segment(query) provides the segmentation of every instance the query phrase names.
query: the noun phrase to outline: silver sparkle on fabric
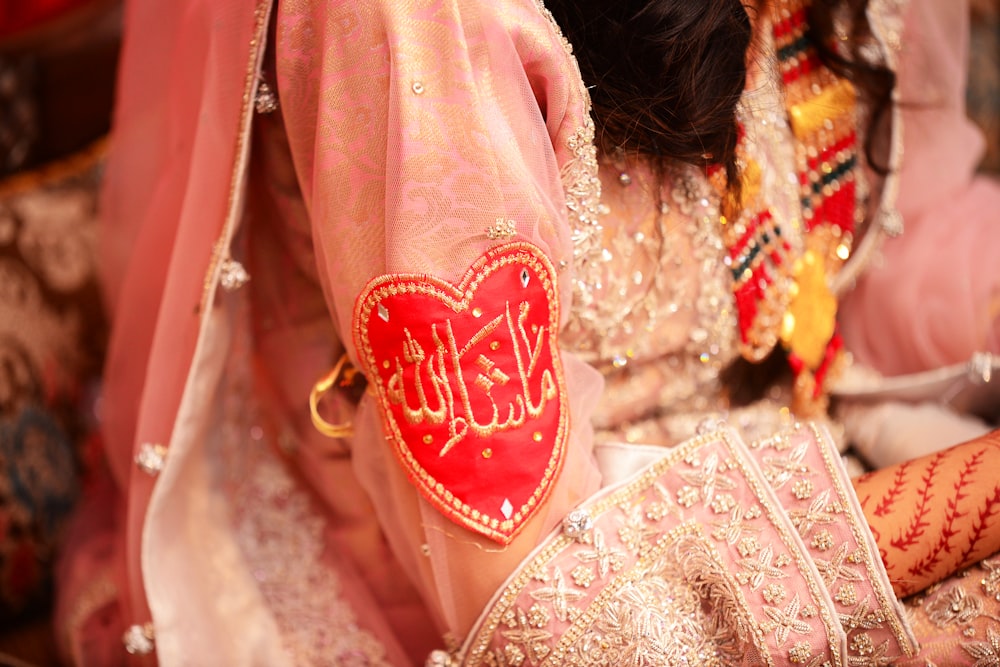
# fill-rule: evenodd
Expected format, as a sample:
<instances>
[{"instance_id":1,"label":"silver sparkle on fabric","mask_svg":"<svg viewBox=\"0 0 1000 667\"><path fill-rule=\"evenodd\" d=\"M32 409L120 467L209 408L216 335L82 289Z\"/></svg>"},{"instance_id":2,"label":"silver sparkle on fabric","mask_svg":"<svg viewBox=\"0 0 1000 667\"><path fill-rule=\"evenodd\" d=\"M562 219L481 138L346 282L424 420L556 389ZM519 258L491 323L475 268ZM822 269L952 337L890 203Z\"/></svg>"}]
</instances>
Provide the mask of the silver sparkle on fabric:
<instances>
[{"instance_id":1,"label":"silver sparkle on fabric","mask_svg":"<svg viewBox=\"0 0 1000 667\"><path fill-rule=\"evenodd\" d=\"M504 240L512 238L516 235L516 226L513 220L498 218L493 226L486 229L486 234L489 240Z\"/></svg>"},{"instance_id":2,"label":"silver sparkle on fabric","mask_svg":"<svg viewBox=\"0 0 1000 667\"><path fill-rule=\"evenodd\" d=\"M583 539L593 527L594 523L590 513L583 509L574 509L564 519L562 523L562 527L564 535L569 538L578 541L583 541Z\"/></svg>"},{"instance_id":3,"label":"silver sparkle on fabric","mask_svg":"<svg viewBox=\"0 0 1000 667\"><path fill-rule=\"evenodd\" d=\"M135 463L143 472L151 476L156 476L161 472L164 466L167 453L167 448L160 444L152 443L142 443L135 457Z\"/></svg>"},{"instance_id":4,"label":"silver sparkle on fabric","mask_svg":"<svg viewBox=\"0 0 1000 667\"><path fill-rule=\"evenodd\" d=\"M129 654L136 655L147 655L153 652L154 646L154 637L153 628L151 623L147 623L143 625L136 624L129 627L123 634L122 640L126 650Z\"/></svg>"},{"instance_id":5,"label":"silver sparkle on fabric","mask_svg":"<svg viewBox=\"0 0 1000 667\"><path fill-rule=\"evenodd\" d=\"M1000 364L1000 358L995 358L992 354L984 352L976 352L971 358L968 365L968 373L971 380L978 384L987 384L991 382L995 363Z\"/></svg>"},{"instance_id":6,"label":"silver sparkle on fabric","mask_svg":"<svg viewBox=\"0 0 1000 667\"><path fill-rule=\"evenodd\" d=\"M260 114L271 114L279 108L279 102L276 94L266 82L261 81L258 86L256 91L254 104L256 112Z\"/></svg>"},{"instance_id":7,"label":"silver sparkle on fabric","mask_svg":"<svg viewBox=\"0 0 1000 667\"><path fill-rule=\"evenodd\" d=\"M696 427L696 433L699 435L704 435L722 430L727 427L727 422L717 416L710 416L701 420Z\"/></svg>"},{"instance_id":8,"label":"silver sparkle on fabric","mask_svg":"<svg viewBox=\"0 0 1000 667\"><path fill-rule=\"evenodd\" d=\"M505 499L501 506L500 510L506 519L510 519L513 514L513 506L509 499Z\"/></svg>"},{"instance_id":9,"label":"silver sparkle on fabric","mask_svg":"<svg viewBox=\"0 0 1000 667\"><path fill-rule=\"evenodd\" d=\"M902 215L898 210L894 209L882 211L879 222L884 232L889 236L894 238L901 236L904 232L904 223Z\"/></svg>"},{"instance_id":10,"label":"silver sparkle on fabric","mask_svg":"<svg viewBox=\"0 0 1000 667\"><path fill-rule=\"evenodd\" d=\"M241 263L232 259L227 259L222 264L221 268L220 283L223 289L228 292L233 292L241 288L250 280L250 276Z\"/></svg>"},{"instance_id":11,"label":"silver sparkle on fabric","mask_svg":"<svg viewBox=\"0 0 1000 667\"><path fill-rule=\"evenodd\" d=\"M455 662L447 651L441 650L433 650L428 656L425 663L425 667L453 667Z\"/></svg>"}]
</instances>

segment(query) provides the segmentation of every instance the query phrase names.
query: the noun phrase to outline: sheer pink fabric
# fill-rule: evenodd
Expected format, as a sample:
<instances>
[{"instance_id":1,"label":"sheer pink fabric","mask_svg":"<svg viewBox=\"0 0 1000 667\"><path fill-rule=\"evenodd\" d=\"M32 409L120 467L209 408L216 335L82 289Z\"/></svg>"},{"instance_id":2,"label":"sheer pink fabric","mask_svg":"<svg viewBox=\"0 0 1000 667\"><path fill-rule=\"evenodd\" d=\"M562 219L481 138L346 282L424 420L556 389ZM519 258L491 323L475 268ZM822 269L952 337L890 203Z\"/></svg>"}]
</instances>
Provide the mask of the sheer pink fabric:
<instances>
[{"instance_id":1,"label":"sheer pink fabric","mask_svg":"<svg viewBox=\"0 0 1000 667\"><path fill-rule=\"evenodd\" d=\"M848 347L860 360L889 375L921 371L964 361L976 350L1000 353L1000 182L972 175L982 153L982 137L965 114L969 20L968 3L913 0L907 14L899 72L905 136L905 149L898 204L906 226L903 236L886 242L883 249L884 260L871 267L842 305L841 322Z\"/></svg>"},{"instance_id":2,"label":"sheer pink fabric","mask_svg":"<svg viewBox=\"0 0 1000 667\"><path fill-rule=\"evenodd\" d=\"M94 530L78 528L68 549L73 561L61 585L60 624L75 622L82 608L78 599L89 582L105 577L112 581L122 607L107 632L116 653L120 650L121 623L147 614L142 598L128 595L130 581L141 581L134 550L130 562L124 558L126 529L138 535L143 517L129 512L123 500L135 472L131 464L139 428L140 403L148 369L174 393L157 411L148 410L144 433L154 440L169 432L187 370L182 360L193 352L195 330L189 328L180 335L159 334L159 344L174 363L150 369L147 364L159 323L170 315L163 303L191 293L191 285L175 285L172 297L165 293L170 263L187 263L189 280L200 281L198 265L208 257L213 231L207 224L199 233L205 240L188 239L190 247L177 255L163 251L176 243L184 202L222 218L227 188L221 183L235 146L235 133L225 128L225 118L237 113L241 91L239 76L217 76L224 72L243 69L244 43L249 40L253 17L233 20L247 13L235 4L189 3L185 5L127 2L113 146L105 174L101 266L109 309L115 322L108 354L101 407L104 440L112 479L106 494L94 499L122 506L120 525ZM207 39L207 27L216 14L227 17L227 28ZM110 511L87 506L78 514L80 526L92 522L87 515ZM198 163L215 165L212 178L192 170ZM74 656L85 664L102 664L87 650ZM200 183L200 193L184 198L190 185ZM205 133L195 142L198 126ZM192 302L183 309L191 313Z\"/></svg>"},{"instance_id":3,"label":"sheer pink fabric","mask_svg":"<svg viewBox=\"0 0 1000 667\"><path fill-rule=\"evenodd\" d=\"M274 394L292 399L286 406L260 395L303 453L292 488L312 493L330 526L346 526L329 543L371 557L357 569L337 550L326 554L326 567L343 581L340 593L357 615L356 631L381 642L385 660L400 664L419 657L406 639L389 636L407 624L405 605L394 619L380 606L395 577L414 582L440 629L463 637L498 587L572 507L597 491L601 481L592 456L590 422L603 383L598 373L571 354L563 354L573 427L565 465L548 503L506 550L460 529L423 501L385 444L381 418L369 394L353 416L352 459L326 460L329 449L302 419L309 378L319 378L342 348L358 366L352 335L354 300L371 278L388 273L427 273L455 282L494 241L485 232L500 218L513 221L520 239L534 243L561 269L561 313L570 312L574 250L566 199L592 187L597 168L572 146L589 146L586 93L557 29L536 0L366 3L284 0L276 6L276 77L294 176L257 161L247 170L240 150L252 136L240 122L251 99L264 23L272 2L137 1L130 5L114 157L109 167L106 204L107 284L117 323L107 372L104 419L116 495L103 500L127 507L121 526L102 526L100 534L80 530L63 594L68 599L99 572L110 573L121 599L121 624L154 622L160 664L292 665L297 664L288 642L300 637L284 627L230 520L242 510L216 486L207 442L227 424L218 411L233 390L228 371L251 365L284 371ZM268 224L295 228L304 244L289 256L316 259L305 285L279 281L272 295L263 273L249 289L273 299L266 303L214 290L213 246L247 253L252 274L257 260L275 275L292 270L267 252L267 237L252 234ZM165 468L155 480L133 466L138 446L148 441L171 445ZM233 342L246 330L246 301L270 314L271 331L254 331L252 356ZM91 652L78 640L81 664L106 664L107 644ZM234 243L224 230L226 221L243 223L251 239ZM79 606L65 604L63 622L79 640L88 625L71 626ZM363 549L379 542L375 515L393 552ZM267 208L272 197L290 196L292 206ZM299 318L323 318L323 325L310 330ZM287 177L290 192L266 192ZM121 627L106 633L116 643Z\"/></svg>"},{"instance_id":4,"label":"sheer pink fabric","mask_svg":"<svg viewBox=\"0 0 1000 667\"><path fill-rule=\"evenodd\" d=\"M387 273L429 273L456 283L476 258L495 243L485 233L499 219L513 220L519 236L546 250L555 264L572 262L565 193L560 176L577 159L568 148L569 139L583 128L587 102L575 66L556 27L533 0L499 3L459 2L416 9L410 3L378 3L377 8L286 0L278 13L277 72L290 146L314 232L321 279L340 338L357 366L350 333L355 299L369 279ZM597 489L599 481L590 457L589 415L602 383L594 371L569 355L564 355L573 429L565 468L545 509L506 550L456 526L424 502L383 443L381 418L367 396L354 419L353 455L358 476L371 495L379 519L406 572L416 582L444 627L462 637L503 579L570 507ZM563 280L562 313L569 313L570 280Z\"/></svg>"},{"instance_id":5,"label":"sheer pink fabric","mask_svg":"<svg viewBox=\"0 0 1000 667\"><path fill-rule=\"evenodd\" d=\"M240 150L251 137L240 125L255 80L270 3L190 1L182 3L133 2L128 11L114 156L107 171L105 279L116 324L107 371L103 418L115 492L94 502L127 507L121 524L93 534L82 527L68 557L59 624L77 664L104 664L106 655L123 655L119 638L124 625L154 622L159 663L237 665L294 665L300 628L286 628L235 529L242 510L215 482L210 441L228 426L219 412L234 389L230 371L249 361L238 344L245 297L214 290L213 246L242 252L226 233L225 221L267 221L267 179L243 167ZM308 381L320 377L341 345L353 355L351 320L354 300L368 279L391 271L426 272L455 281L492 242L485 232L499 218L514 221L519 234L568 267L572 258L563 175L581 172L588 187L597 180L570 147L572 137L588 149L586 93L558 30L534 0L496 4L467 1L414 7L411 3L322 3L293 0L276 5L277 78L304 209L276 222L290 226L304 222L326 297L325 328L295 328L297 315L311 316L311 295L293 293L269 325L277 329L257 341L255 364L285 367L284 382L302 403L268 405L279 414L278 427L300 425ZM379 596L408 575L420 589L441 629L464 634L495 589L569 508L598 488L599 478L590 455L589 414L602 385L598 373L568 355L564 359L573 425L567 462L546 506L508 550L466 534L423 502L385 446L382 425L368 396L354 415L353 471L372 497L383 530L402 564L402 574L386 550L369 549L360 573L334 551L324 560L358 623L349 627L393 665L420 658L416 649L404 650L391 634L407 632L407 609L386 620ZM330 464L302 437L300 471L325 510L333 547L379 544L372 513L359 499L347 465ZM88 582L106 574L115 583L106 595L114 623L93 645L81 640L91 616L81 598ZM143 443L161 443L169 448L164 469L154 478L133 465ZM569 313L570 282L561 282L562 313ZM405 644L424 646L441 640L425 635ZM244 177L254 193L241 211ZM409 632L426 632L425 619L416 619ZM310 245L292 254L311 259ZM310 631L331 623L319 616Z\"/></svg>"}]
</instances>

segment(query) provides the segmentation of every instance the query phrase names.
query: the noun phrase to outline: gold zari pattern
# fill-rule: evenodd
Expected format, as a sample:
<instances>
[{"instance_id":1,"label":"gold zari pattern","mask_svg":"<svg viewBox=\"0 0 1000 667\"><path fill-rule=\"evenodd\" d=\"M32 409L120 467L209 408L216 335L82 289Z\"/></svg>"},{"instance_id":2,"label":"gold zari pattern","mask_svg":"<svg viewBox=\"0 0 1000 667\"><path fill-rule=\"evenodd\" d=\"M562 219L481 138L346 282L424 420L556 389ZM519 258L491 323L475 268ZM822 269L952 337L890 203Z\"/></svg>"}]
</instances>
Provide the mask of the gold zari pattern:
<instances>
[{"instance_id":1,"label":"gold zari pattern","mask_svg":"<svg viewBox=\"0 0 1000 667\"><path fill-rule=\"evenodd\" d=\"M919 659L901 664L923 667L943 667L947 665L971 665L975 667L1000 667L1000 559L992 558L979 563L944 583L935 585L906 601L909 618L921 640L922 648Z\"/></svg>"},{"instance_id":2,"label":"gold zari pattern","mask_svg":"<svg viewBox=\"0 0 1000 667\"><path fill-rule=\"evenodd\" d=\"M850 502L847 477L839 471L827 436L817 429L794 429L746 448L730 430L702 436L669 451L660 461L580 509L592 518L591 528L553 534L500 591L463 649L464 665L514 666L527 665L690 664L727 665L746 657L752 664L869 665L886 656L910 655L916 651L880 568L875 543L864 535L860 511ZM835 548L820 540L812 551L803 543L815 534L829 535ZM823 491L804 493L803 479L810 479Z\"/></svg>"}]
</instances>

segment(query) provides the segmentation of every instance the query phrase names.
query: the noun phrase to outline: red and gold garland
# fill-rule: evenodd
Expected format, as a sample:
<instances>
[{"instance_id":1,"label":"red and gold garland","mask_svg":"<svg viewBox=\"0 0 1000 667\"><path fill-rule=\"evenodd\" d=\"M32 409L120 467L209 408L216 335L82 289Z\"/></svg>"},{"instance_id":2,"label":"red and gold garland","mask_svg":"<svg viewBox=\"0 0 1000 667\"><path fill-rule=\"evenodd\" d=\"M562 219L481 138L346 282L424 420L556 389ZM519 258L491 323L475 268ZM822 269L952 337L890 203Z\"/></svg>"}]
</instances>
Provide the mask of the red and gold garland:
<instances>
[{"instance_id":1,"label":"red and gold garland","mask_svg":"<svg viewBox=\"0 0 1000 667\"><path fill-rule=\"evenodd\" d=\"M853 84L825 67L809 34L807 19L808 0L783 0L770 5L774 47L794 149L801 221L778 220L778 213L765 203L761 196L761 166L747 155L745 132L738 149L743 161L743 190L734 225L723 219L723 236L729 251L742 355L753 362L765 358L779 341L787 352L795 377L794 407L799 414L812 415L825 408L824 382L840 363L843 346L836 325L837 301L830 288L830 279L849 257L859 212L856 174L858 159L856 126L857 96ZM796 227L803 238L800 246L787 237Z\"/></svg>"}]
</instances>

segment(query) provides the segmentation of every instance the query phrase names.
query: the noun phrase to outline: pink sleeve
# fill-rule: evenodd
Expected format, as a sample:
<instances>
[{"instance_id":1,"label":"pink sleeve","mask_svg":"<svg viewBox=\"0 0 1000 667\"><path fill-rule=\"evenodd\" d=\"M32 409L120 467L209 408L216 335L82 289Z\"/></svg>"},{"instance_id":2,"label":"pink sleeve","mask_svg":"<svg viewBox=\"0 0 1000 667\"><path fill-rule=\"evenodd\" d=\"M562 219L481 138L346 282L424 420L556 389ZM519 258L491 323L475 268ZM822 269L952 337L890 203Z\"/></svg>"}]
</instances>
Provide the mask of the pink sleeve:
<instances>
[{"instance_id":1,"label":"pink sleeve","mask_svg":"<svg viewBox=\"0 0 1000 667\"><path fill-rule=\"evenodd\" d=\"M544 500L509 544L502 545L450 520L419 491L412 471L390 444L394 431L385 403L373 387L380 375L354 345L370 325L355 318L356 301L373 278L446 288L460 283L483 254L515 241L535 249L555 273L552 304L564 317L569 307L573 247L567 222L567 205L579 191L598 187L589 138L588 103L576 67L555 26L534 0L500 3L465 0L444 3L284 1L278 15L277 72L289 142L312 225L318 264L333 321L355 367L366 371L370 385L354 419L353 452L356 473L369 492L391 547L438 617L440 627L463 636L499 584L571 506L595 491L600 482L590 455L589 415L602 383L596 372L570 355L561 355L568 421L564 458ZM373 322L406 316L420 327L421 312L384 311L373 304ZM488 442L474 450L448 454L488 458ZM502 492L509 480L503 475L482 480Z\"/></svg>"}]
</instances>

